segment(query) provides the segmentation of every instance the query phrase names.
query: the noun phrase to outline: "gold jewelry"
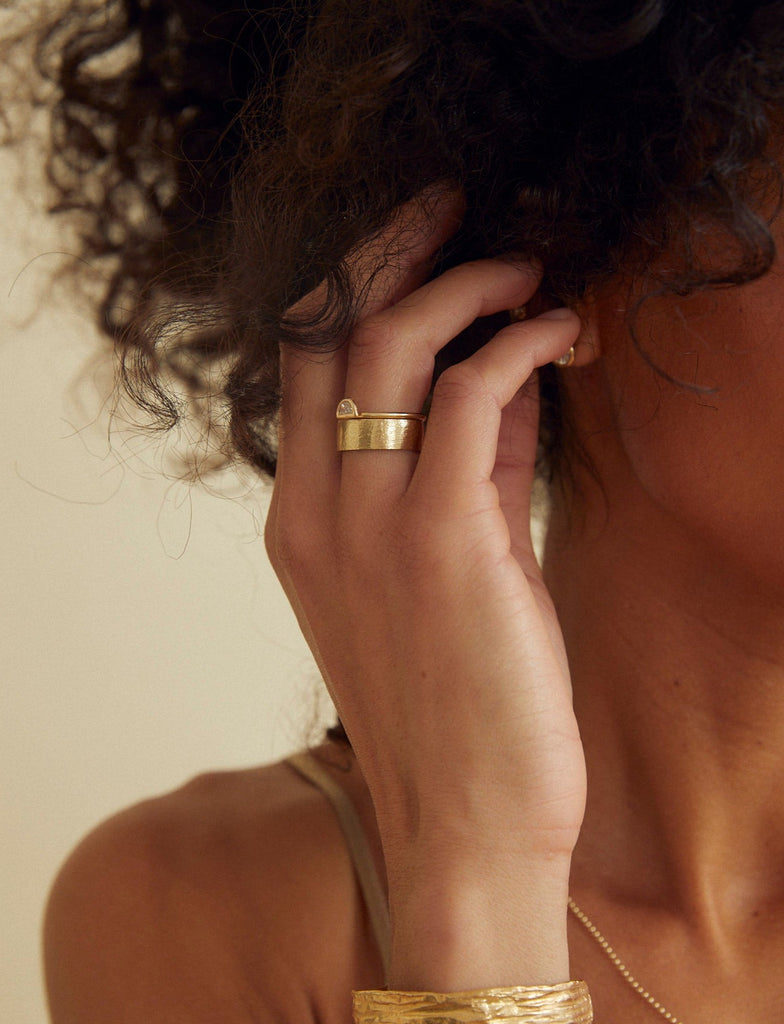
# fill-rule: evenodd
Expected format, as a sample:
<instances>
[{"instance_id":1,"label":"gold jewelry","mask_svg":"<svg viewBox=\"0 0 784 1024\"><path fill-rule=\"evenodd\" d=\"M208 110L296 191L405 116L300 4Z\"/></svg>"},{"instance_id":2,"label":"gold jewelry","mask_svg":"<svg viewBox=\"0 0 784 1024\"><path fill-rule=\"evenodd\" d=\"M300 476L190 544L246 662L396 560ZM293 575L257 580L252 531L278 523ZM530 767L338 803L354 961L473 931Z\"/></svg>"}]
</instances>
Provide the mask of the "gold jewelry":
<instances>
[{"instance_id":1,"label":"gold jewelry","mask_svg":"<svg viewBox=\"0 0 784 1024\"><path fill-rule=\"evenodd\" d=\"M561 368L569 368L575 363L575 346L571 346L567 353L557 359L553 360L553 364Z\"/></svg>"},{"instance_id":2,"label":"gold jewelry","mask_svg":"<svg viewBox=\"0 0 784 1024\"><path fill-rule=\"evenodd\" d=\"M362 450L405 450L419 452L422 446L426 416L418 413L360 413L353 399L345 398L337 406L337 448L338 452Z\"/></svg>"},{"instance_id":3,"label":"gold jewelry","mask_svg":"<svg viewBox=\"0 0 784 1024\"><path fill-rule=\"evenodd\" d=\"M593 1018L591 1001L586 982L570 981L550 986L514 987L450 993L384 991L362 991L353 993L355 1024L491 1024L591 1024Z\"/></svg>"},{"instance_id":4,"label":"gold jewelry","mask_svg":"<svg viewBox=\"0 0 784 1024\"><path fill-rule=\"evenodd\" d=\"M574 364L576 355L575 350L575 346L571 346L567 353L553 361L553 365L563 368L569 368ZM511 322L520 322L525 320L527 316L527 308L525 304L508 310L508 314Z\"/></svg>"},{"instance_id":5,"label":"gold jewelry","mask_svg":"<svg viewBox=\"0 0 784 1024\"><path fill-rule=\"evenodd\" d=\"M634 977L605 937L570 896L567 904L570 910L596 941L624 978L640 997L665 1018L671 1024L683 1024L683 1022L651 995L649 991L639 982Z\"/></svg>"}]
</instances>

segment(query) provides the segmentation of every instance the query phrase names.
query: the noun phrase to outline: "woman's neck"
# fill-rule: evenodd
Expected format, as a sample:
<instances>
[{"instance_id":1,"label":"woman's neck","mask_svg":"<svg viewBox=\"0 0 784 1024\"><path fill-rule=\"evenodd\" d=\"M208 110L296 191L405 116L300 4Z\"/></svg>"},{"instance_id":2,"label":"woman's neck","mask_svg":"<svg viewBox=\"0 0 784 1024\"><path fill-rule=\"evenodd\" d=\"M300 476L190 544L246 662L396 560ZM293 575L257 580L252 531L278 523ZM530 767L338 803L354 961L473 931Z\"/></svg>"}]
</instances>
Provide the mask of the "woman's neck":
<instances>
[{"instance_id":1,"label":"woman's neck","mask_svg":"<svg viewBox=\"0 0 784 1024\"><path fill-rule=\"evenodd\" d=\"M651 521L658 513L631 504L599 526L569 529L555 516L546 548L545 575L563 627L572 671L576 709L586 750L590 791L584 827L574 862L575 885L602 891L608 899L666 905L718 944L750 915L784 902L784 604L733 577L676 525Z\"/></svg>"}]
</instances>

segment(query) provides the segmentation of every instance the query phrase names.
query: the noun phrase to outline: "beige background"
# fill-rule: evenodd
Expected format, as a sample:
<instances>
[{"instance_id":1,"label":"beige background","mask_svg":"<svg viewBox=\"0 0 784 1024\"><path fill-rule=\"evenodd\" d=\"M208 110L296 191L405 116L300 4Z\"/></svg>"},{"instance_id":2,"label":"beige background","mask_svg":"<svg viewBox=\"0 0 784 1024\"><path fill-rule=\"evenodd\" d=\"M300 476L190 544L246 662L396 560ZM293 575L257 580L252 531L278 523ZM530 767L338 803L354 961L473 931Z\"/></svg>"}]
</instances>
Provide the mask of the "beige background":
<instances>
[{"instance_id":1,"label":"beige background","mask_svg":"<svg viewBox=\"0 0 784 1024\"><path fill-rule=\"evenodd\" d=\"M73 259L68 242L41 211L36 156L0 152L0 184L3 215L0 224L0 475L2 570L2 704L0 746L2 786L0 1021L39 1024L46 1019L39 969L40 920L48 884L67 851L93 824L121 806L175 786L202 769L259 763L301 745L320 705L316 672L266 561L260 534L269 489L242 479L227 481L228 499L160 475L161 451L123 430L107 440L104 343L74 299L51 285L51 274ZM27 195L17 188L20 165Z\"/></svg>"}]
</instances>

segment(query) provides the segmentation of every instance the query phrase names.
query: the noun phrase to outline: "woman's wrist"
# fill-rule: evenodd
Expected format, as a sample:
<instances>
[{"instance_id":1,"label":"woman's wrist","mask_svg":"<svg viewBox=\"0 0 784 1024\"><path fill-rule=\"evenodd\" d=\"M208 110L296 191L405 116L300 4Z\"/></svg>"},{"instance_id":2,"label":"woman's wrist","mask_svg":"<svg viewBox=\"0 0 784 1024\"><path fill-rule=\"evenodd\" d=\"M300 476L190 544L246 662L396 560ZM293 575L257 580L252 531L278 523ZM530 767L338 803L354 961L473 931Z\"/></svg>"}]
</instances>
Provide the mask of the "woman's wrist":
<instances>
[{"instance_id":1,"label":"woman's wrist","mask_svg":"<svg viewBox=\"0 0 784 1024\"><path fill-rule=\"evenodd\" d=\"M391 989L449 992L523 985L545 985L563 982L570 977L566 926L570 859L564 858L539 863L476 857L468 866L441 865L437 872L407 873L406 885L398 878L390 880L390 910L392 921L392 953L389 982Z\"/></svg>"}]
</instances>

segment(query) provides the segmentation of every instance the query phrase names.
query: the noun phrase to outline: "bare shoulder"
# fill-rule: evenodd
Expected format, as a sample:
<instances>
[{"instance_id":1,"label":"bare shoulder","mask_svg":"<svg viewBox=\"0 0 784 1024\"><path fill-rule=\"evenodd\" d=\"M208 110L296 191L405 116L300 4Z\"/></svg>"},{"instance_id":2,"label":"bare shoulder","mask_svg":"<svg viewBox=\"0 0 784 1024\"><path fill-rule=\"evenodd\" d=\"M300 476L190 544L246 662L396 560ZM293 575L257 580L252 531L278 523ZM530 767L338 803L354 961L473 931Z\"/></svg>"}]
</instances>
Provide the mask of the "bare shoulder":
<instances>
[{"instance_id":1,"label":"bare shoulder","mask_svg":"<svg viewBox=\"0 0 784 1024\"><path fill-rule=\"evenodd\" d=\"M271 1021L322 1021L343 1024L351 1018L347 998L352 988L381 985L380 964L335 814L318 791L282 762L263 768L201 776L173 793L141 803L108 820L82 841L63 867L52 890L45 925L46 973L54 1024L97 1024L110 1019L118 1024Z\"/></svg>"}]
</instances>

